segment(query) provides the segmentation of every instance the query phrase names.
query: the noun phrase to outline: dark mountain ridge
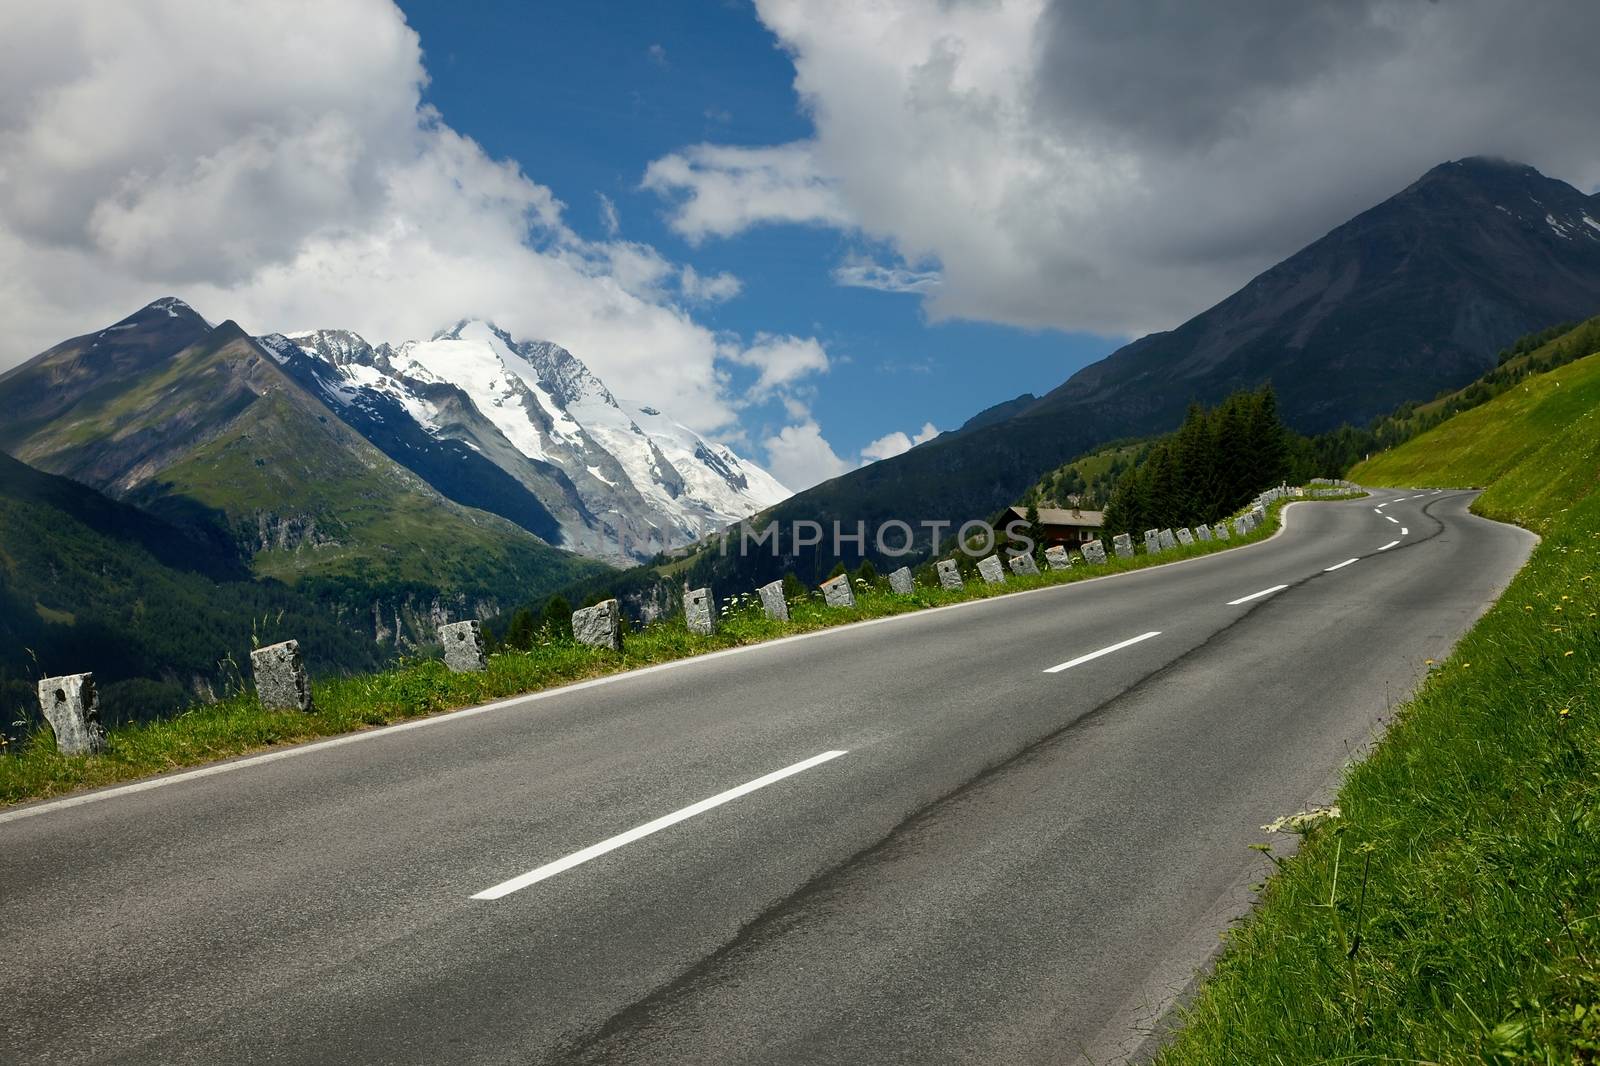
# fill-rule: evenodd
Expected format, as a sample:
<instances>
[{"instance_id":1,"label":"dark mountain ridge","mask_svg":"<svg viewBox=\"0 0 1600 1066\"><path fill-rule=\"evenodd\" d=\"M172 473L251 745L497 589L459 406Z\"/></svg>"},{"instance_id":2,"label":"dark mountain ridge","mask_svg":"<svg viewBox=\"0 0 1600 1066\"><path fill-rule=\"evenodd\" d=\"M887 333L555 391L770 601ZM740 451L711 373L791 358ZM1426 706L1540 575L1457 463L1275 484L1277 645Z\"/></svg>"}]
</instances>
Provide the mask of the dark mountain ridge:
<instances>
[{"instance_id":1,"label":"dark mountain ridge","mask_svg":"<svg viewBox=\"0 0 1600 1066\"><path fill-rule=\"evenodd\" d=\"M1345 223L1176 329L1135 340L1031 404L1011 401L974 417L963 429L808 489L757 516L757 525L808 519L874 525L891 520L956 522L989 515L1015 501L1040 474L1105 442L1171 431L1191 402L1215 404L1235 390L1273 384L1285 422L1306 433L1366 422L1408 400L1422 400L1464 384L1492 366L1497 350L1530 331L1600 312L1600 201L1522 164L1473 157L1436 167L1400 193ZM789 569L810 582L828 573L836 558L824 547L705 564L709 575L740 584L770 580Z\"/></svg>"}]
</instances>

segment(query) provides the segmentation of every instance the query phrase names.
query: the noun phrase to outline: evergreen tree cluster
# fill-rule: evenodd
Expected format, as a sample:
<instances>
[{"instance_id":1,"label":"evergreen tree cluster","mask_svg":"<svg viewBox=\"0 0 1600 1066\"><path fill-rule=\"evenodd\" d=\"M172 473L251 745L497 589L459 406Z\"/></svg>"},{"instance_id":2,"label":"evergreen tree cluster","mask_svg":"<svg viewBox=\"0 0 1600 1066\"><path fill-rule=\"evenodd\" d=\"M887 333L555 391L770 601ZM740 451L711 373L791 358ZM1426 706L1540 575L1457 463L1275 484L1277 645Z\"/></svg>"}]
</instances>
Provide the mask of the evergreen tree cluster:
<instances>
[{"instance_id":1,"label":"evergreen tree cluster","mask_svg":"<svg viewBox=\"0 0 1600 1066\"><path fill-rule=\"evenodd\" d=\"M1269 385L1258 390L1235 392L1212 410L1192 404L1180 429L1155 443L1144 462L1125 473L1114 488L1106 510L1106 530L1136 533L1147 528L1212 523L1236 511L1264 489L1291 476L1293 472L1291 436L1279 418L1275 396Z\"/></svg>"}]
</instances>

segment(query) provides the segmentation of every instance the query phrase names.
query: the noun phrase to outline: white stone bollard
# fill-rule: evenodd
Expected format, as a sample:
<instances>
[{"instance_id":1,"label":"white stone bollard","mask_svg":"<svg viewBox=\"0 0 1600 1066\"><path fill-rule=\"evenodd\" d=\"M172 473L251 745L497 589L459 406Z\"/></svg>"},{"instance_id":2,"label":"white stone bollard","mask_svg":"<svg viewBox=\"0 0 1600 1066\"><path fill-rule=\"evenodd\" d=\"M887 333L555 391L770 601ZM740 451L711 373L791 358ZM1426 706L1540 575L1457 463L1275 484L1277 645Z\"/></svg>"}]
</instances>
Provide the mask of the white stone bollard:
<instances>
[{"instance_id":1,"label":"white stone bollard","mask_svg":"<svg viewBox=\"0 0 1600 1066\"><path fill-rule=\"evenodd\" d=\"M936 564L936 570L940 584L943 589L958 591L964 589L964 583L957 564L955 560L939 560Z\"/></svg>"},{"instance_id":2,"label":"white stone bollard","mask_svg":"<svg viewBox=\"0 0 1600 1066\"><path fill-rule=\"evenodd\" d=\"M782 580L778 580L761 587L758 591L764 611L769 618L781 621L788 621L790 617Z\"/></svg>"},{"instance_id":3,"label":"white stone bollard","mask_svg":"<svg viewBox=\"0 0 1600 1066\"><path fill-rule=\"evenodd\" d=\"M1251 526L1247 516L1242 516L1235 520L1233 526L1234 532L1241 537L1246 536L1250 532Z\"/></svg>"},{"instance_id":4,"label":"white stone bollard","mask_svg":"<svg viewBox=\"0 0 1600 1066\"><path fill-rule=\"evenodd\" d=\"M684 603L686 626L690 632L699 635L710 635L714 633L716 625L716 618L712 593L709 587L686 591Z\"/></svg>"},{"instance_id":5,"label":"white stone bollard","mask_svg":"<svg viewBox=\"0 0 1600 1066\"><path fill-rule=\"evenodd\" d=\"M1178 543L1173 531L1168 527L1159 531L1159 540L1163 550L1170 550L1176 548Z\"/></svg>"},{"instance_id":6,"label":"white stone bollard","mask_svg":"<svg viewBox=\"0 0 1600 1066\"><path fill-rule=\"evenodd\" d=\"M1194 540L1192 533L1188 528L1179 528L1175 533L1177 541L1181 544L1186 546L1192 544Z\"/></svg>"},{"instance_id":7,"label":"white stone bollard","mask_svg":"<svg viewBox=\"0 0 1600 1066\"><path fill-rule=\"evenodd\" d=\"M1036 561L1030 553L1019 553L1011 556L1008 562L1013 573L1019 576L1037 576L1039 572Z\"/></svg>"},{"instance_id":8,"label":"white stone bollard","mask_svg":"<svg viewBox=\"0 0 1600 1066\"><path fill-rule=\"evenodd\" d=\"M1103 543L1100 539L1095 539L1082 544L1081 551L1086 563L1093 565L1102 565L1106 563L1107 559Z\"/></svg>"},{"instance_id":9,"label":"white stone bollard","mask_svg":"<svg viewBox=\"0 0 1600 1066\"><path fill-rule=\"evenodd\" d=\"M487 668L486 653L481 624L478 620L469 620L439 626L438 633L443 648L445 665L453 672L480 672Z\"/></svg>"},{"instance_id":10,"label":"white stone bollard","mask_svg":"<svg viewBox=\"0 0 1600 1066\"><path fill-rule=\"evenodd\" d=\"M57 749L63 755L100 754L106 748L106 733L101 722L98 694L91 672L43 679L38 682L38 696L42 712L55 736Z\"/></svg>"},{"instance_id":11,"label":"white stone bollard","mask_svg":"<svg viewBox=\"0 0 1600 1066\"><path fill-rule=\"evenodd\" d=\"M980 574L986 583L993 584L1000 584L1006 581L1005 571L997 555L991 555L979 560L977 565Z\"/></svg>"},{"instance_id":12,"label":"white stone bollard","mask_svg":"<svg viewBox=\"0 0 1600 1066\"><path fill-rule=\"evenodd\" d=\"M1144 536L1144 543L1147 553L1152 555L1161 553L1162 548L1160 540L1159 530L1155 529L1150 529L1145 531Z\"/></svg>"},{"instance_id":13,"label":"white stone bollard","mask_svg":"<svg viewBox=\"0 0 1600 1066\"><path fill-rule=\"evenodd\" d=\"M581 644L621 651L622 647L620 603L615 599L607 599L593 606L576 611L572 616L573 637Z\"/></svg>"},{"instance_id":14,"label":"white stone bollard","mask_svg":"<svg viewBox=\"0 0 1600 1066\"><path fill-rule=\"evenodd\" d=\"M851 580L848 574L841 574L823 583L820 587L823 593L826 605L832 607L854 608L857 604Z\"/></svg>"},{"instance_id":15,"label":"white stone bollard","mask_svg":"<svg viewBox=\"0 0 1600 1066\"><path fill-rule=\"evenodd\" d=\"M1203 523L1194 528L1194 536L1197 541L1208 542L1212 540L1212 534L1210 528Z\"/></svg>"},{"instance_id":16,"label":"white stone bollard","mask_svg":"<svg viewBox=\"0 0 1600 1066\"><path fill-rule=\"evenodd\" d=\"M1059 544L1047 547L1045 553L1046 561L1050 570L1054 571L1070 569L1072 563L1072 558L1067 548Z\"/></svg>"},{"instance_id":17,"label":"white stone bollard","mask_svg":"<svg viewBox=\"0 0 1600 1066\"><path fill-rule=\"evenodd\" d=\"M888 578L891 590L895 595L913 595L915 591L915 579L910 567L901 567L890 574Z\"/></svg>"},{"instance_id":18,"label":"white stone bollard","mask_svg":"<svg viewBox=\"0 0 1600 1066\"><path fill-rule=\"evenodd\" d=\"M309 712L314 710L309 680L300 655L297 641L290 640L252 651L251 656L252 669L260 703L266 709L291 709Z\"/></svg>"},{"instance_id":19,"label":"white stone bollard","mask_svg":"<svg viewBox=\"0 0 1600 1066\"><path fill-rule=\"evenodd\" d=\"M1214 539L1221 541L1226 541L1230 539L1229 529L1226 521L1215 523L1213 530Z\"/></svg>"}]
</instances>

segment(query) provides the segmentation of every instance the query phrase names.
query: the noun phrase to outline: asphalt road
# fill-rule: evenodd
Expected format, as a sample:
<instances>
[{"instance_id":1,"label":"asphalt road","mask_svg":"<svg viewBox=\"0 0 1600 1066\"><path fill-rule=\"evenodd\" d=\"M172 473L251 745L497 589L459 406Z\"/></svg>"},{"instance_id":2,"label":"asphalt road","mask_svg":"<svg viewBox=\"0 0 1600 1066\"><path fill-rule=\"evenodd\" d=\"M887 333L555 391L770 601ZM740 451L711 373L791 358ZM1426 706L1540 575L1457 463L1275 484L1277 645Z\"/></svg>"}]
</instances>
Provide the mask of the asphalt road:
<instances>
[{"instance_id":1,"label":"asphalt road","mask_svg":"<svg viewBox=\"0 0 1600 1066\"><path fill-rule=\"evenodd\" d=\"M237 763L220 772L0 814L0 1063L313 1063L1008 1063L1124 1060L1203 963L1263 872L1261 824L1325 799L1338 773L1508 581L1532 548L1532 535L1468 515L1469 494L1381 493L1369 500L1292 505L1283 533L1261 544L1165 567L823 632Z\"/></svg>"}]
</instances>

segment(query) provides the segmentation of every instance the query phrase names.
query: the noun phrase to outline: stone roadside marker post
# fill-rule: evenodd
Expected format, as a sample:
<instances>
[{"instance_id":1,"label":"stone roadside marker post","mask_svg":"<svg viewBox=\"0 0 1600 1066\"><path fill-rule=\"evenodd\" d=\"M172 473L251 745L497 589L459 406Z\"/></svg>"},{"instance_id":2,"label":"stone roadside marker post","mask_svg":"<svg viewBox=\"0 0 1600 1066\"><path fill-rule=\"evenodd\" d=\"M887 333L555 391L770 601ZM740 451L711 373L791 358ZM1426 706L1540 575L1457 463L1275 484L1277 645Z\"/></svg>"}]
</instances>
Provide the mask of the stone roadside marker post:
<instances>
[{"instance_id":1,"label":"stone roadside marker post","mask_svg":"<svg viewBox=\"0 0 1600 1066\"><path fill-rule=\"evenodd\" d=\"M479 672L487 669L486 653L480 621L475 619L440 626L438 632L444 651L444 661L451 672Z\"/></svg>"},{"instance_id":2,"label":"stone roadside marker post","mask_svg":"<svg viewBox=\"0 0 1600 1066\"><path fill-rule=\"evenodd\" d=\"M1191 545L1195 540L1189 528L1181 528L1176 531L1176 538L1179 543L1186 546Z\"/></svg>"},{"instance_id":3,"label":"stone roadside marker post","mask_svg":"<svg viewBox=\"0 0 1600 1066\"><path fill-rule=\"evenodd\" d=\"M1009 564L1013 573L1019 576L1035 576L1039 574L1037 564L1031 553L1021 553L1010 556Z\"/></svg>"},{"instance_id":4,"label":"stone roadside marker post","mask_svg":"<svg viewBox=\"0 0 1600 1066\"><path fill-rule=\"evenodd\" d=\"M314 709L308 677L295 639L254 650L250 656L253 673L260 702L264 709L291 709L309 712Z\"/></svg>"},{"instance_id":5,"label":"stone roadside marker post","mask_svg":"<svg viewBox=\"0 0 1600 1066\"><path fill-rule=\"evenodd\" d=\"M892 592L897 595L913 595L915 591L915 579L910 567L902 567L889 575L889 583Z\"/></svg>"},{"instance_id":6,"label":"stone roadside marker post","mask_svg":"<svg viewBox=\"0 0 1600 1066\"><path fill-rule=\"evenodd\" d=\"M991 555L979 560L977 565L980 573L986 583L993 584L1000 584L1006 581L1005 571L997 555Z\"/></svg>"},{"instance_id":7,"label":"stone roadside marker post","mask_svg":"<svg viewBox=\"0 0 1600 1066\"><path fill-rule=\"evenodd\" d=\"M616 599L608 599L588 608L574 612L572 619L574 637L578 642L589 646L605 648L615 651L622 651L620 604Z\"/></svg>"},{"instance_id":8,"label":"stone roadside marker post","mask_svg":"<svg viewBox=\"0 0 1600 1066\"><path fill-rule=\"evenodd\" d=\"M91 672L43 679L38 682L38 696L42 712L55 736L57 749L63 755L96 754L103 752L106 746L106 733L101 722L98 694Z\"/></svg>"},{"instance_id":9,"label":"stone roadside marker post","mask_svg":"<svg viewBox=\"0 0 1600 1066\"><path fill-rule=\"evenodd\" d=\"M1163 550L1168 550L1176 548L1178 543L1173 531L1169 528L1165 528L1159 531L1159 541Z\"/></svg>"},{"instance_id":10,"label":"stone roadside marker post","mask_svg":"<svg viewBox=\"0 0 1600 1066\"><path fill-rule=\"evenodd\" d=\"M1202 524L1194 528L1194 535L1197 541L1208 542L1212 540L1212 536L1210 528L1206 524Z\"/></svg>"},{"instance_id":11,"label":"stone roadside marker post","mask_svg":"<svg viewBox=\"0 0 1600 1066\"><path fill-rule=\"evenodd\" d=\"M1050 570L1055 571L1069 569L1073 563L1068 549L1061 545L1052 545L1046 548L1045 557Z\"/></svg>"},{"instance_id":12,"label":"stone roadside marker post","mask_svg":"<svg viewBox=\"0 0 1600 1066\"><path fill-rule=\"evenodd\" d=\"M1242 537L1248 535L1251 527L1246 515L1235 520L1233 528L1235 533Z\"/></svg>"},{"instance_id":13,"label":"stone roadside marker post","mask_svg":"<svg viewBox=\"0 0 1600 1066\"><path fill-rule=\"evenodd\" d=\"M1081 546L1081 551L1086 562L1091 565L1101 565L1106 563L1107 559L1103 542L1097 539L1085 543Z\"/></svg>"},{"instance_id":14,"label":"stone roadside marker post","mask_svg":"<svg viewBox=\"0 0 1600 1066\"><path fill-rule=\"evenodd\" d=\"M1153 529L1145 530L1144 537L1144 542L1147 553L1151 555L1158 554L1162 551L1159 534L1159 530Z\"/></svg>"},{"instance_id":15,"label":"stone roadside marker post","mask_svg":"<svg viewBox=\"0 0 1600 1066\"><path fill-rule=\"evenodd\" d=\"M690 632L699 635L711 635L715 632L716 618L712 593L709 586L686 591L684 605L686 626Z\"/></svg>"},{"instance_id":16,"label":"stone roadside marker post","mask_svg":"<svg viewBox=\"0 0 1600 1066\"><path fill-rule=\"evenodd\" d=\"M836 607L854 608L857 604L850 577L846 574L841 574L825 582L820 586L827 606Z\"/></svg>"},{"instance_id":17,"label":"stone roadside marker post","mask_svg":"<svg viewBox=\"0 0 1600 1066\"><path fill-rule=\"evenodd\" d=\"M1213 528L1214 538L1220 541L1226 541L1230 539L1229 529L1225 521L1214 524Z\"/></svg>"},{"instance_id":18,"label":"stone roadside marker post","mask_svg":"<svg viewBox=\"0 0 1600 1066\"><path fill-rule=\"evenodd\" d=\"M1113 539L1115 554L1120 558L1130 558L1134 556L1134 547L1130 535L1126 533L1119 533Z\"/></svg>"},{"instance_id":19,"label":"stone roadside marker post","mask_svg":"<svg viewBox=\"0 0 1600 1066\"><path fill-rule=\"evenodd\" d=\"M956 560L939 560L936 564L936 570L941 587L947 590L959 591L965 587Z\"/></svg>"},{"instance_id":20,"label":"stone roadside marker post","mask_svg":"<svg viewBox=\"0 0 1600 1066\"><path fill-rule=\"evenodd\" d=\"M788 621L790 617L782 581L778 580L761 587L758 591L764 611L769 618L781 621Z\"/></svg>"}]
</instances>

